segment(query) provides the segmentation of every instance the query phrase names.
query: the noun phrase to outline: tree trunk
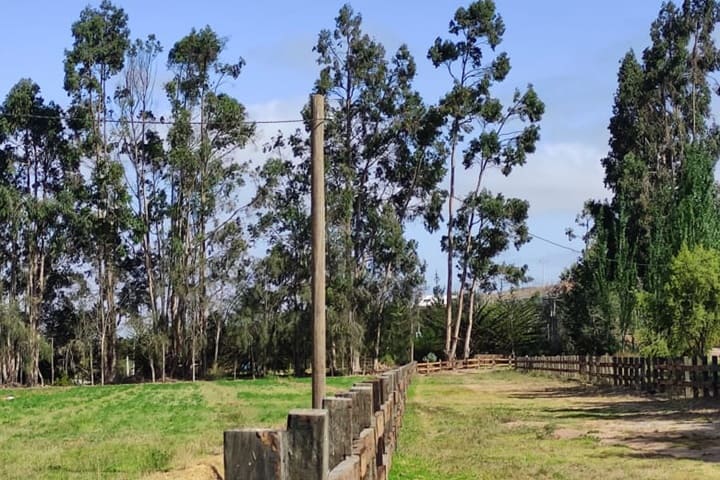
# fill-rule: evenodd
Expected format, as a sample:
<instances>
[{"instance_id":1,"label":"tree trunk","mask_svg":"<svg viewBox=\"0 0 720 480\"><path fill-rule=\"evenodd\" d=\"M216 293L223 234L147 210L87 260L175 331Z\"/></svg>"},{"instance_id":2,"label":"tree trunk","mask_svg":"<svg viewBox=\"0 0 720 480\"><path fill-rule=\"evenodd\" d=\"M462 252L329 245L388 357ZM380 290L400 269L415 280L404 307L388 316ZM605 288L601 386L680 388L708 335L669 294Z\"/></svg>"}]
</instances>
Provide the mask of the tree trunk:
<instances>
[{"instance_id":1,"label":"tree trunk","mask_svg":"<svg viewBox=\"0 0 720 480\"><path fill-rule=\"evenodd\" d=\"M452 141L450 159L450 184L448 202L448 223L447 246L448 250L447 257L447 275L446 308L446 329L445 350L446 358L451 360L451 348L453 320L452 307L453 273L453 256L454 252L453 233L453 206L455 191L455 154L457 146L459 125L457 119L454 119L452 127Z\"/></svg>"},{"instance_id":2,"label":"tree trunk","mask_svg":"<svg viewBox=\"0 0 720 480\"><path fill-rule=\"evenodd\" d=\"M374 348L374 352L373 367L374 371L379 371L379 355L380 351L381 329L381 322L379 322L377 329Z\"/></svg>"},{"instance_id":3,"label":"tree trunk","mask_svg":"<svg viewBox=\"0 0 720 480\"><path fill-rule=\"evenodd\" d=\"M149 360L151 372L151 375L152 383L156 383L156 378L154 362L152 355L151 355Z\"/></svg>"},{"instance_id":4,"label":"tree trunk","mask_svg":"<svg viewBox=\"0 0 720 480\"><path fill-rule=\"evenodd\" d=\"M90 350L89 360L90 366L90 375L91 385L95 385L94 373L93 356L93 348L92 343L91 341Z\"/></svg>"},{"instance_id":5,"label":"tree trunk","mask_svg":"<svg viewBox=\"0 0 720 480\"><path fill-rule=\"evenodd\" d=\"M221 335L221 330L222 324L221 317L219 314L217 323L216 332L215 345L213 361L213 370L217 370L218 368L219 344Z\"/></svg>"},{"instance_id":6,"label":"tree trunk","mask_svg":"<svg viewBox=\"0 0 720 480\"><path fill-rule=\"evenodd\" d=\"M101 385L105 385L105 365L106 359L105 355L106 347L106 337L104 325L103 326L102 333L100 336L100 367L101 381ZM91 364L92 362L92 356L91 358Z\"/></svg>"},{"instance_id":7,"label":"tree trunk","mask_svg":"<svg viewBox=\"0 0 720 480\"><path fill-rule=\"evenodd\" d=\"M472 331L474 320L474 314L475 298L477 278L474 278L472 283L470 297L470 302L468 312L468 324L466 332L464 347L464 355L463 357L466 361L470 356L470 346Z\"/></svg>"}]
</instances>

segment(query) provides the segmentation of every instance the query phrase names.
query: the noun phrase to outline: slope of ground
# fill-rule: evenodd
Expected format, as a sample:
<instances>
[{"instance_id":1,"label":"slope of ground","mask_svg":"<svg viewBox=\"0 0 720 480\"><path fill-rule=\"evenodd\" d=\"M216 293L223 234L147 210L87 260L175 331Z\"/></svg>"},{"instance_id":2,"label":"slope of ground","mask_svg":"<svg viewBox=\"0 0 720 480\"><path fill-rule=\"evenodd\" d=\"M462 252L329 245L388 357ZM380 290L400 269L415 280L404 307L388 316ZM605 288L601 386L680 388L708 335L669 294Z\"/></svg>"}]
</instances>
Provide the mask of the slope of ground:
<instances>
[{"instance_id":1,"label":"slope of ground","mask_svg":"<svg viewBox=\"0 0 720 480\"><path fill-rule=\"evenodd\" d=\"M605 480L624 479L720 479L720 403L673 401L640 396L553 379L507 371L475 374L450 374L416 378L411 390L407 414L401 433L391 475L392 480L545 479L601 478Z\"/></svg>"}]
</instances>

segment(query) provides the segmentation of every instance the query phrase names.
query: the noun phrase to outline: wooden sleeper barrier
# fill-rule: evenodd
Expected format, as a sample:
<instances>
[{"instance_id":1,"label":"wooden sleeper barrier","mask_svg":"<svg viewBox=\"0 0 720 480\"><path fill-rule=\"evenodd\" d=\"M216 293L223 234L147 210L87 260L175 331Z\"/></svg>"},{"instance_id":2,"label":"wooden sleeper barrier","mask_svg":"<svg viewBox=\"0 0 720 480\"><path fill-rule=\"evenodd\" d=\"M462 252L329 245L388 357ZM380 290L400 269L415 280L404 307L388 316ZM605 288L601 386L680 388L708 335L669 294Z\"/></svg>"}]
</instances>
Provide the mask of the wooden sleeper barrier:
<instances>
[{"instance_id":1,"label":"wooden sleeper barrier","mask_svg":"<svg viewBox=\"0 0 720 480\"><path fill-rule=\"evenodd\" d=\"M389 473L393 453L397 445L397 435L402 422L408 386L417 368L417 364L413 362L357 384L349 390L324 399L322 409L301 409L289 411L286 429L241 429L224 431L224 452L225 480L386 480Z\"/></svg>"}]
</instances>

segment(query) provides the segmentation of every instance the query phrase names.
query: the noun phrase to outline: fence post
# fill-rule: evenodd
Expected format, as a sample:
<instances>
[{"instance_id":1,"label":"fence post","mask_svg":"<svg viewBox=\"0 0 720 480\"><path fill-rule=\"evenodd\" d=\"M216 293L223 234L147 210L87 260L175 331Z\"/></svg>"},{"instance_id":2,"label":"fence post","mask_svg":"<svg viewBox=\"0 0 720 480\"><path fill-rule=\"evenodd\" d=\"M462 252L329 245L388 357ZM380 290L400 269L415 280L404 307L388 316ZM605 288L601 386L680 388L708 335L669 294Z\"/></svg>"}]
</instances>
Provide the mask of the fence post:
<instances>
[{"instance_id":1,"label":"fence post","mask_svg":"<svg viewBox=\"0 0 720 480\"><path fill-rule=\"evenodd\" d=\"M331 397L327 397L323 399L323 408L328 411L328 441L329 469L333 468L341 462L348 456L352 455L352 407L353 401L351 398Z\"/></svg>"},{"instance_id":2,"label":"fence post","mask_svg":"<svg viewBox=\"0 0 720 480\"><path fill-rule=\"evenodd\" d=\"M630 385L630 370L631 372L630 365L630 359L627 357L622 357L622 361L623 381L623 385L627 387L628 386Z\"/></svg>"},{"instance_id":3,"label":"fence post","mask_svg":"<svg viewBox=\"0 0 720 480\"><path fill-rule=\"evenodd\" d=\"M665 393L667 389L666 384L665 374L666 370L667 359L661 358L655 358L656 367L656 371L658 390L659 393Z\"/></svg>"},{"instance_id":4,"label":"fence post","mask_svg":"<svg viewBox=\"0 0 720 480\"><path fill-rule=\"evenodd\" d=\"M224 467L226 480L286 480L285 449L283 437L285 433L277 430L259 429L237 429L224 431Z\"/></svg>"},{"instance_id":5,"label":"fence post","mask_svg":"<svg viewBox=\"0 0 720 480\"><path fill-rule=\"evenodd\" d=\"M709 397L709 385L708 358L705 354L701 359L703 368L702 371L702 391L705 398Z\"/></svg>"},{"instance_id":6,"label":"fence post","mask_svg":"<svg viewBox=\"0 0 720 480\"><path fill-rule=\"evenodd\" d=\"M325 409L297 409L290 411L287 421L286 446L288 462L287 466L288 478L293 479L300 479L327 480L329 469L328 413Z\"/></svg>"},{"instance_id":7,"label":"fence post","mask_svg":"<svg viewBox=\"0 0 720 480\"><path fill-rule=\"evenodd\" d=\"M359 424L360 422L359 416L360 404L360 396L359 392L350 390L351 391L340 392L336 394L337 397L342 398L350 399L352 403L350 411L351 433L351 438L357 438L359 435L361 429Z\"/></svg>"},{"instance_id":8,"label":"fence post","mask_svg":"<svg viewBox=\"0 0 720 480\"><path fill-rule=\"evenodd\" d=\"M683 365L682 369L684 373L683 377L683 383L685 387L684 390L685 398L689 398L693 393L693 388L689 385L692 381L691 371L689 367L693 364L690 358L686 356L682 360Z\"/></svg>"},{"instance_id":9,"label":"fence post","mask_svg":"<svg viewBox=\"0 0 720 480\"><path fill-rule=\"evenodd\" d=\"M641 362L639 357L633 357L633 362L634 366L633 373L634 378L633 379L634 387L636 391L641 391L643 384L641 372Z\"/></svg>"},{"instance_id":10,"label":"fence post","mask_svg":"<svg viewBox=\"0 0 720 480\"><path fill-rule=\"evenodd\" d=\"M619 383L619 372L617 364L618 364L618 360L617 357L613 356L612 359L612 363L613 385L618 387Z\"/></svg>"},{"instance_id":11,"label":"fence post","mask_svg":"<svg viewBox=\"0 0 720 480\"><path fill-rule=\"evenodd\" d=\"M358 408L356 417L358 426L358 433L371 426L374 417L373 404L373 389L371 385L358 384L350 389L351 392L356 392L358 399Z\"/></svg>"},{"instance_id":12,"label":"fence post","mask_svg":"<svg viewBox=\"0 0 720 480\"><path fill-rule=\"evenodd\" d=\"M646 359L642 357L638 359L639 363L639 390L642 392L646 391L647 386L646 383L646 370L647 366Z\"/></svg>"}]
</instances>

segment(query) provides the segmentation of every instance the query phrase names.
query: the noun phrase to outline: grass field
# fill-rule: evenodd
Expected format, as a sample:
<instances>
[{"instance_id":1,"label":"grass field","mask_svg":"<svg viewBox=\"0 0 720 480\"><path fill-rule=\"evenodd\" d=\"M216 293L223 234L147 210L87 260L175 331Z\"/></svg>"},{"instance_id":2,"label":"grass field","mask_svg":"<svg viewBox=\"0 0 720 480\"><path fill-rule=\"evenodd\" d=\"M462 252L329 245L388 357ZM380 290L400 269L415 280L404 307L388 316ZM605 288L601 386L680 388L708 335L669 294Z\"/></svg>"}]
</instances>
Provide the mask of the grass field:
<instances>
[{"instance_id":1,"label":"grass field","mask_svg":"<svg viewBox=\"0 0 720 480\"><path fill-rule=\"evenodd\" d=\"M284 424L289 409L310 406L310 379L269 378L260 380L222 381L210 382L32 389L0 390L0 479L135 479L152 472L181 469L195 464L202 458L221 455L223 430L243 426L276 426ZM359 378L328 378L328 391L346 388ZM16 396L13 401L4 400L9 395Z\"/></svg>"},{"instance_id":2,"label":"grass field","mask_svg":"<svg viewBox=\"0 0 720 480\"><path fill-rule=\"evenodd\" d=\"M416 378L410 392L408 407L391 473L391 480L544 479L712 479L720 479L720 420L717 403L670 401L630 395L559 380L507 371L498 371L476 374L450 374Z\"/></svg>"}]
</instances>

